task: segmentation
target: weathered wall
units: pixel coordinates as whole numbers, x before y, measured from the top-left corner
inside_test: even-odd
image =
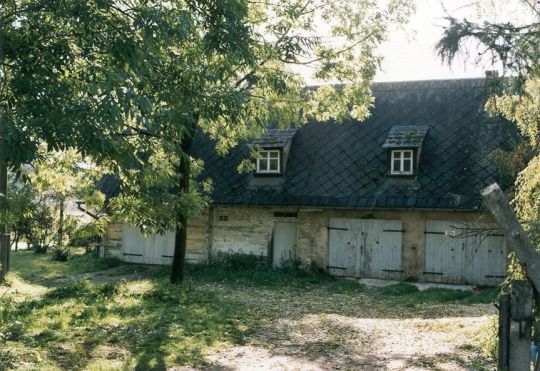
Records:
[[[352,210],[336,209],[249,207],[213,206],[188,223],[188,259],[192,261],[206,261],[209,254],[239,252],[271,258],[273,228],[276,221],[293,221],[298,223],[298,232],[297,255],[307,266],[314,266],[325,269],[328,265],[329,253],[329,235],[328,228],[331,218],[363,218],[395,220],[401,220],[403,224],[402,247],[402,260],[403,278],[423,280],[426,247],[425,228],[427,220],[439,220],[459,222],[494,222],[489,214],[478,212],[399,210]],[[108,230],[106,242],[109,247],[105,255],[121,257],[122,224],[112,224]],[[274,212],[297,212],[299,217],[276,217]]]
[[[208,243],[209,239],[209,217],[210,213],[209,209],[207,209],[197,217],[188,221],[187,238],[187,248],[186,257],[188,261],[205,262],[208,258],[208,251],[209,247]]]
[[[233,253],[240,252],[268,257],[271,256],[271,249],[274,221],[296,221],[296,218],[275,217],[273,212],[280,211],[292,211],[289,209],[241,207],[213,206],[211,211],[210,242],[211,240],[210,249],[212,253]]]
[[[298,246],[299,256],[306,265],[314,265],[325,269],[328,265],[329,250],[328,235],[328,228],[331,218],[363,218],[397,220],[401,220],[403,224],[402,247],[402,268],[404,272],[404,278],[422,280],[425,263],[425,220],[439,220],[461,222],[469,222],[473,221],[484,222],[492,222],[493,220],[489,214],[478,212],[431,211],[405,210],[401,211],[371,210],[311,209],[301,209],[299,215],[299,237]]]

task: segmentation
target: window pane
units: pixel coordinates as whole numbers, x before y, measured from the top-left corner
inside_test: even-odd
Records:
[[[259,171],[267,171],[268,169],[268,159],[264,158],[260,159],[259,160]]]
[[[395,159],[393,162],[393,170],[391,171],[396,172],[401,172],[400,165],[401,165],[401,161],[399,159]]]
[[[275,151],[274,152],[270,152],[270,158],[278,158],[279,156],[279,152]]]
[[[263,158],[267,158],[268,156],[268,151],[260,151],[260,157]]]
[[[405,159],[404,161],[404,165],[403,170],[404,172],[409,173],[412,171],[411,166],[411,160],[409,159]]]
[[[278,171],[278,160],[276,159],[271,159],[270,162],[270,169],[268,170],[274,171]]]
[[[395,151],[393,152],[394,156],[394,159],[400,159],[401,157],[401,152],[399,151]]]
[[[404,158],[409,159],[412,157],[412,153],[409,151],[403,153],[404,157]]]

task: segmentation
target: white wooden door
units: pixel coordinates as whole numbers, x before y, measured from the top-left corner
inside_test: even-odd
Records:
[[[400,279],[403,273],[401,264],[402,244],[402,222],[398,220],[373,220],[363,220],[364,250],[364,275],[368,277],[386,279]]]
[[[426,264],[424,274],[424,278],[428,281],[434,282],[455,283],[462,283],[462,270],[464,263],[464,254],[466,243],[466,237],[459,237],[464,233],[459,229],[462,227],[455,222],[441,221],[427,221],[426,223],[425,236],[426,234]]]
[[[398,279],[402,277],[401,256],[402,246],[402,222],[398,220],[356,219],[331,218],[329,229],[329,273],[338,276],[357,276],[377,278]]]
[[[127,262],[134,263],[144,263],[145,258],[145,251],[151,243],[151,240],[144,238],[144,237],[138,228],[133,227],[127,224],[123,224],[122,231],[122,246],[123,260]]]
[[[329,261],[328,270],[329,274],[336,276],[355,276],[361,269],[362,263],[360,249],[356,247],[359,246],[359,231],[351,230],[351,219],[333,218],[330,220],[329,233]]]
[[[175,232],[168,231],[163,234],[157,234],[153,236],[153,251],[152,264],[163,265],[168,265],[172,264],[172,261],[174,252],[174,248]]]
[[[464,282],[481,285],[497,285],[506,277],[506,262],[507,258],[506,243],[502,232],[498,231],[496,224],[475,224],[474,227],[479,232],[470,231],[468,240],[464,268]],[[482,232],[483,229],[489,232]]]
[[[294,260],[296,256],[297,236],[297,222],[275,222],[274,225],[272,258],[274,267],[280,267]]]
[[[134,263],[158,265],[168,265],[172,263],[172,258],[174,251],[174,232],[167,232],[163,235],[157,234],[144,236],[138,228],[123,224],[123,239],[122,244],[123,260],[127,262]]]
[[[427,281],[449,283],[456,283],[482,285],[496,285],[504,278],[506,270],[506,248],[504,238],[501,233],[491,230],[497,226],[493,224],[464,223],[445,221],[426,221],[426,267],[424,276]],[[482,228],[490,228],[490,232],[482,232]]]

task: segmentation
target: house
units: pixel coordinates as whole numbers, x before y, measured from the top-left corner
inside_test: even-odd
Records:
[[[240,144],[224,157],[218,156],[210,139],[199,133],[195,139],[193,156],[204,160],[205,168],[201,178],[211,178],[214,186],[211,207],[188,225],[188,260],[205,261],[210,254],[236,252],[260,255],[277,267],[290,258],[322,268],[332,275],[486,285],[498,284],[506,274],[506,249],[503,237],[482,204],[479,190],[496,180],[505,188],[513,182],[499,170],[495,154],[501,150],[511,150],[519,139],[513,125],[500,118],[489,117],[483,110],[488,85],[485,79],[450,80],[374,83],[372,87],[375,104],[370,118],[363,122],[311,122],[302,127],[284,130],[273,129],[253,142]],[[171,264],[174,238],[172,233],[144,238],[136,229],[126,225],[112,225],[108,235],[109,243],[115,247],[106,252],[132,263]],[[236,166],[249,156],[251,146],[258,146],[261,154],[254,173],[239,173]]]

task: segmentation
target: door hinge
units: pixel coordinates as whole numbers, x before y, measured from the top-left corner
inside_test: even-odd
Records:
[[[443,273],[441,272],[432,272],[424,271],[423,273],[424,275],[428,274],[435,275],[443,275]]]
[[[403,273],[403,270],[397,269],[382,269],[382,271],[392,273]]]
[[[401,230],[385,229],[381,230],[384,232],[400,232],[404,233],[406,231],[402,229]]]
[[[446,233],[444,232],[433,232],[425,231],[424,234],[432,234],[439,235],[443,235]]]
[[[143,256],[143,254],[126,253],[125,253],[122,254],[125,256]]]
[[[346,270],[348,269],[344,267],[328,266],[327,265],[327,269],[335,269],[342,270]]]
[[[169,258],[173,258],[173,256],[169,255],[161,255],[161,257]]]
[[[330,230],[341,230],[346,231],[350,230],[348,228],[344,228],[334,227],[328,226],[327,228]]]
[[[485,275],[486,278],[505,278],[508,276],[504,275]]]

